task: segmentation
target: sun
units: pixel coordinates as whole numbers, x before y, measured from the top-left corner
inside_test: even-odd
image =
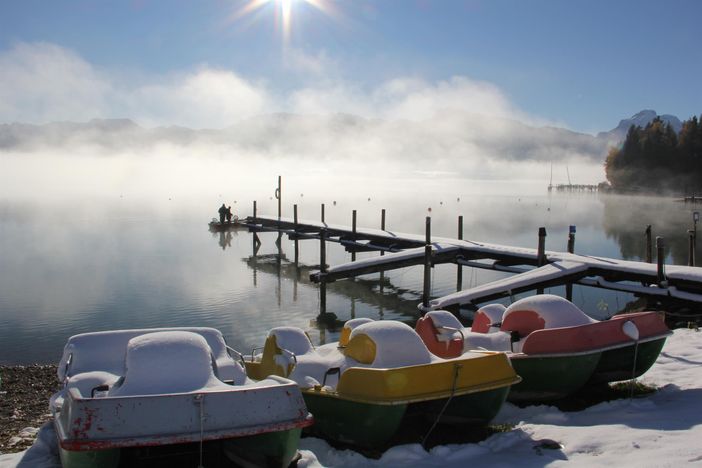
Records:
[[[292,27],[295,5],[303,3],[310,5],[329,16],[333,16],[333,9],[332,0],[247,0],[239,10],[235,11],[231,18],[232,20],[236,20],[253,13],[265,6],[269,7],[273,6],[272,11],[279,20],[277,22],[280,26],[284,44],[289,42]]]

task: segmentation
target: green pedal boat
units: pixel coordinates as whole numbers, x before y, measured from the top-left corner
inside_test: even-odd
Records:
[[[471,329],[463,327],[456,317],[447,311],[431,311],[418,321],[416,330],[433,354],[446,358],[452,358],[476,348],[506,352],[515,370],[524,380],[513,387],[508,397],[510,401],[546,401],[566,397],[588,384],[628,379],[642,375],[656,360],[666,339],[671,333],[657,312],[645,312],[615,316],[605,321],[598,321],[591,318],[569,301],[557,296],[545,294],[522,299],[505,308],[502,304],[492,304],[477,310]]]
[[[261,354],[254,356],[246,363],[248,372],[254,379],[274,375],[290,378],[298,383],[308,407],[315,417],[314,432],[326,438],[367,448],[383,448],[398,431],[407,417],[419,417],[428,425],[440,418],[442,422],[476,425],[485,425],[496,415],[503,403],[511,385],[520,381],[503,353],[477,352],[446,360],[433,357],[411,327],[396,321],[372,321],[368,319],[356,319],[346,323],[340,341],[315,348],[302,330],[291,327],[281,327],[270,330]]]
[[[313,423],[298,386],[288,379],[274,376],[255,382],[246,377],[243,363],[232,359],[220,331],[208,328],[126,330],[87,333],[71,337],[65,347],[58,374],[65,387],[50,399],[63,468],[161,466],[269,466],[287,467],[295,459],[301,430]]]

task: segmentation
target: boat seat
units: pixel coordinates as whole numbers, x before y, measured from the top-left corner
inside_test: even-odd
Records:
[[[328,345],[315,349],[312,345],[308,335],[301,329],[294,327],[276,327],[269,332],[260,361],[260,375],[277,375],[289,378],[297,383],[301,388],[309,388],[323,384],[336,385],[340,372],[334,378],[324,379],[330,369],[344,368],[344,356],[339,351],[336,345],[332,346]]]
[[[206,327],[191,327],[187,328],[134,329],[85,333],[73,336],[68,340],[58,367],[57,374],[59,381],[63,382],[71,376],[90,371],[103,371],[118,375],[125,375],[125,357],[128,342],[134,337],[148,333],[163,331],[186,331],[199,334],[206,340],[210,348],[216,364],[216,374],[222,381],[232,381],[238,384],[244,383],[246,376],[243,366],[229,356],[224,338],[219,330]]]
[[[451,358],[460,356],[462,354],[464,345],[461,333],[453,330],[463,330],[463,326],[454,315],[447,311],[441,310],[436,310],[427,313],[417,321],[415,329],[431,353],[442,358]]]
[[[351,332],[348,345],[344,350],[345,356],[369,367],[378,368],[391,368],[427,364],[432,362],[431,354],[415,330],[401,322],[389,320],[391,321],[375,321],[363,324],[357,327]]]
[[[214,373],[214,363],[208,342],[201,334],[185,331],[161,331],[139,335],[130,339],[127,345],[125,365],[126,371],[123,380],[109,390],[108,395],[113,397],[120,396],[145,395],[209,391],[232,387],[218,380]]]
[[[520,337],[525,337],[536,330],[577,326],[596,323],[597,321],[589,317],[570,301],[555,295],[544,294],[529,297],[516,301],[505,310],[502,321],[501,331],[518,332]]]

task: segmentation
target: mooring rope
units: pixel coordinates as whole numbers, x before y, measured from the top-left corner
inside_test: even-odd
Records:
[[[638,350],[639,340],[636,340],[635,343],[634,358],[633,362],[632,375],[632,380],[630,390],[630,401],[633,397],[634,392],[636,377],[635,378],[636,373],[636,369],[637,357]]]
[[[204,468],[203,461],[203,451],[204,429],[204,394],[199,394],[194,398],[199,402],[200,422],[200,430],[199,453],[199,463],[198,468]]]
[[[450,395],[430,428],[423,438],[421,442],[422,447],[426,449],[425,444],[428,438],[440,420],[452,399],[455,393],[456,387],[459,371],[462,366],[461,364],[455,363],[454,366],[454,373],[452,386]]]

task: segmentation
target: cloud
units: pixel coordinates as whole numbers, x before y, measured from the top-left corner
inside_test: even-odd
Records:
[[[293,73],[305,77],[306,82],[282,95],[267,87],[264,83],[246,79],[234,71],[199,64],[192,69],[133,80],[99,69],[71,50],[49,43],[17,43],[10,50],[0,51],[0,122],[18,121],[36,123],[60,120],[86,121],[93,118],[128,117],[148,125],[180,125],[196,128],[229,126],[240,120],[259,114],[282,111],[304,114],[325,114],[346,113],[375,118],[419,120],[431,118],[438,112],[449,109],[494,116],[527,119],[531,118],[514,106],[500,89],[493,84],[460,76],[433,82],[414,77],[396,77],[372,86],[363,86],[337,77],[337,64],[323,50],[315,55],[296,49],[289,50],[284,67]]]

